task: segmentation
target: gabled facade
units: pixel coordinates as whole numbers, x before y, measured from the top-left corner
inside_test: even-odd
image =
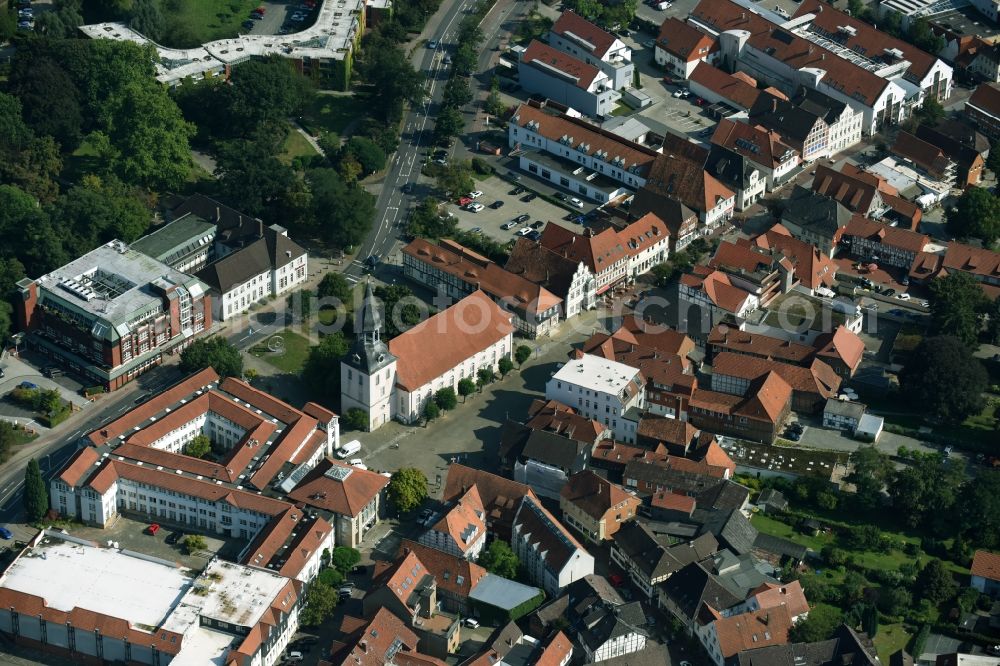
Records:
[[[712,62],[717,51],[716,43],[713,38],[675,17],[669,17],[662,23],[654,48],[654,59],[657,64],[665,68],[671,75],[684,79],[688,79],[699,62]]]
[[[621,527],[636,516],[640,501],[619,486],[608,481],[588,469],[572,475],[560,493],[560,508],[567,524],[592,543],[599,543],[612,538]]]
[[[519,81],[523,89],[529,92],[541,94],[547,98],[587,115],[601,117],[612,112],[621,95],[615,87],[614,82],[602,68],[534,39],[520,57],[518,68]]]
[[[551,596],[557,596],[562,588],[594,571],[594,559],[560,523],[535,498],[526,496],[522,499],[513,523],[511,542],[512,548],[526,569],[533,583],[541,587]]]
[[[552,47],[601,70],[608,78],[611,87],[615,90],[631,87],[633,83],[634,69],[631,49],[615,36],[568,9],[554,23],[549,33],[548,42]]]

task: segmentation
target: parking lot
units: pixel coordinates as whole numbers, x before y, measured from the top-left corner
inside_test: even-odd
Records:
[[[525,192],[515,195],[511,193],[516,186],[496,176],[477,181],[476,188],[484,194],[475,201],[485,207],[477,213],[462,209],[455,201],[449,203],[448,210],[457,216],[459,228],[463,230],[479,230],[486,236],[502,243],[506,243],[517,238],[516,231],[542,221],[537,230],[540,230],[546,222],[557,221],[564,226],[573,226],[573,223],[563,220],[570,212],[539,197],[530,201],[523,201],[530,193],[535,184],[524,174],[521,186],[525,188]],[[500,227],[521,215],[528,215],[529,219],[517,224],[506,231]],[[503,201],[504,205],[496,210],[490,207],[496,201]],[[579,210],[581,215],[594,206],[585,204],[584,208]]]
[[[258,6],[265,10],[262,19],[252,19],[248,17],[248,21],[243,27],[252,26],[245,34],[264,35],[287,34],[302,31],[315,20],[316,14],[315,9],[309,9],[305,3],[295,2],[260,2]],[[306,17],[298,22],[290,20],[297,14],[302,14]]]

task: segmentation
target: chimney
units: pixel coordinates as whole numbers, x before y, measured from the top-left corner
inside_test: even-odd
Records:
[[[362,652],[367,653],[367,640],[363,640],[359,642],[359,648],[360,646]]]
[[[777,99],[776,97],[772,99],[772,112],[776,113],[777,109]]]

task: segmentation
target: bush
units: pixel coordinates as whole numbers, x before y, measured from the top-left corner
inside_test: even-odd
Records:
[[[343,574],[335,568],[325,568],[318,574],[316,581],[317,583],[331,587],[339,586],[344,580]]]
[[[493,166],[488,163],[483,159],[479,157],[473,157],[471,161],[473,171],[477,174],[487,176],[493,174],[495,170]]]
[[[95,395],[103,394],[105,392],[105,388],[102,386],[94,386],[83,389],[82,394],[85,397],[91,397]]]
[[[204,536],[195,534],[189,534],[184,537],[183,544],[185,550],[189,555],[207,549],[207,542]]]
[[[353,567],[359,563],[361,559],[361,555],[358,550],[351,548],[342,546],[338,546],[333,551],[331,557],[331,565],[344,574],[349,572]]]

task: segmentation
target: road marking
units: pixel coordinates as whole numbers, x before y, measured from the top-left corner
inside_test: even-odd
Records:
[[[359,278],[355,276],[348,274],[344,274],[344,277],[346,281],[353,283],[357,283],[359,280]]]

